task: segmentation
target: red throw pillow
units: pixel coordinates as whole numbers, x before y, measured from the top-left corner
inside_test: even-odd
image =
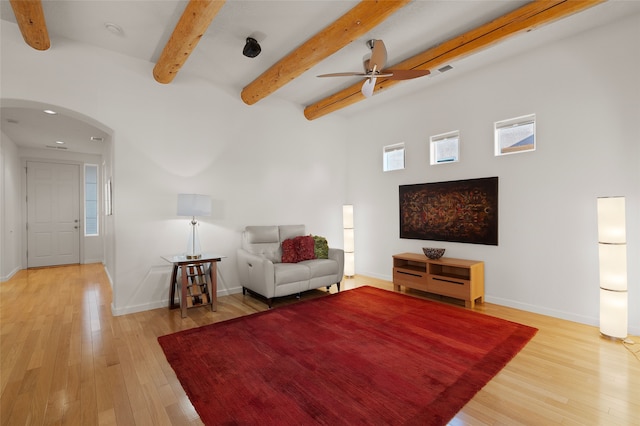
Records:
[[[296,242],[294,239],[287,239],[282,242],[282,258],[281,263],[297,263],[298,261],[297,257]]]
[[[295,238],[296,242],[297,250],[297,261],[299,262],[301,261],[315,259],[315,241],[312,236],[300,236]]]

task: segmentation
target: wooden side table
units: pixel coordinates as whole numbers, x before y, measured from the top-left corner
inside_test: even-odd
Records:
[[[169,298],[169,309],[174,309],[180,306],[182,319],[187,317],[187,308],[211,305],[211,311],[217,311],[217,264],[224,256],[209,254],[204,254],[198,259],[187,259],[185,255],[163,256],[163,259],[173,264],[173,269],[170,281]],[[175,293],[177,285],[180,287],[180,301],[179,305],[175,303]],[[178,275],[179,269],[181,273],[179,278]]]

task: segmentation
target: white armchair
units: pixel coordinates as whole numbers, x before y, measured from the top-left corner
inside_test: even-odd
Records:
[[[306,235],[304,225],[283,225],[281,226],[247,226],[242,234],[242,245],[237,251],[237,262],[239,279],[244,293],[249,290],[266,298],[270,308],[274,298],[300,293],[307,290],[322,287],[329,287],[335,283],[339,292],[344,270],[344,250],[335,248],[328,248],[328,259],[318,259],[306,260],[295,263],[282,263],[282,242],[288,239]]]

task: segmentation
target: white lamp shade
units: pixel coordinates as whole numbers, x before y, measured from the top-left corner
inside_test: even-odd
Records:
[[[343,228],[354,228],[353,209],[353,205],[343,205]]]
[[[348,277],[351,277],[355,275],[355,270],[354,253],[352,252],[345,252],[344,255],[344,275]]]
[[[626,244],[599,244],[600,287],[604,289],[619,291],[627,291],[627,267]]]
[[[628,293],[626,292],[609,291],[601,288],[600,293],[600,330],[602,334],[611,337],[623,339],[627,337]]]
[[[617,244],[626,243],[625,207],[625,197],[599,197],[597,201],[598,229],[598,241],[602,243]]]
[[[354,229],[352,228],[350,229],[344,229],[344,251],[347,252],[354,252]]]
[[[207,195],[193,194],[178,194],[177,215],[182,216],[210,216],[212,211],[211,204],[211,197]]]
[[[603,335],[615,338],[623,339],[627,337],[628,307],[627,278],[626,235],[625,214],[625,197],[598,197],[597,202],[599,254],[600,284],[600,330]]]
[[[353,205],[343,205],[343,232],[344,254],[344,275],[348,277],[353,277],[355,274],[355,257],[354,253],[355,249],[354,234],[354,212]]]

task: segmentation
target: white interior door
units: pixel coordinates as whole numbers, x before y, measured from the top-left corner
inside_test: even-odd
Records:
[[[80,263],[79,248],[81,227],[80,218],[79,165],[36,162],[27,162],[27,267],[36,267]]]

